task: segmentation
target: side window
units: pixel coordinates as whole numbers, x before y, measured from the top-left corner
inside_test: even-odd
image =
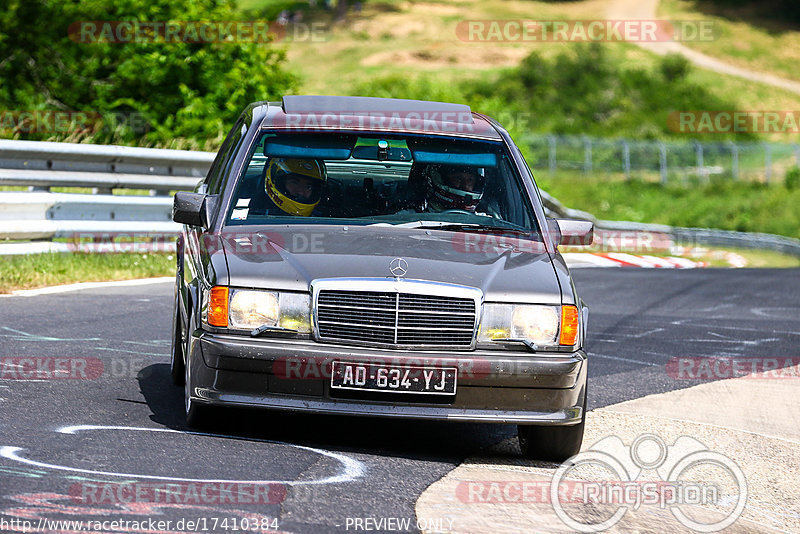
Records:
[[[236,123],[226,138],[215,159],[204,182],[206,194],[218,194],[222,180],[230,166],[231,162],[242,139],[246,130],[243,119],[240,118]]]
[[[505,177],[502,184],[502,190],[499,192],[501,197],[500,204],[504,209],[503,218],[520,226],[527,227],[531,226],[530,208],[526,205],[524,191],[524,186],[521,182],[521,178],[512,170],[512,165],[505,155],[500,162],[501,175]]]

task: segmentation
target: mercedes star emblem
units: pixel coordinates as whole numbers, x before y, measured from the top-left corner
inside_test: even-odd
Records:
[[[393,276],[398,277],[403,277],[407,273],[408,269],[408,264],[406,260],[402,258],[396,258],[391,261],[390,266],[390,271]]]

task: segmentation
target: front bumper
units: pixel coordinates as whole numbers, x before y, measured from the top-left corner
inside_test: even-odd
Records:
[[[539,353],[492,350],[461,352],[424,350],[404,351],[323,343],[307,340],[271,338],[248,338],[241,336],[211,333],[198,330],[192,334],[188,361],[190,366],[190,389],[193,401],[204,404],[266,408],[300,412],[500,423],[567,425],[579,423],[582,419],[587,377],[586,354],[581,350],[571,353]],[[422,394],[342,391],[330,388],[331,364],[335,360],[354,362],[456,367],[458,371],[456,395],[451,396],[434,396]]]

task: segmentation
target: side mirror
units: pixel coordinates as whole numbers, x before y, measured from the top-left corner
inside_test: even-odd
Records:
[[[187,192],[176,192],[174,199],[172,217],[173,221],[193,226],[199,226],[207,229],[210,225],[214,207],[215,197],[199,193]]]
[[[594,222],[590,221],[571,219],[548,219],[550,232],[556,235],[556,245],[577,246],[582,246],[591,245],[593,241]]]

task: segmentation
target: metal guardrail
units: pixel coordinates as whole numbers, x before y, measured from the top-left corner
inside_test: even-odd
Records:
[[[26,186],[30,192],[0,192],[0,239],[46,239],[74,237],[79,234],[127,234],[131,235],[176,234],[180,226],[171,221],[172,198],[169,193],[176,190],[192,190],[204,178],[214,157],[214,153],[118,146],[9,140],[0,140],[0,186]],[[43,250],[42,244],[0,244],[0,255]],[[95,194],[49,193],[52,187],[91,187]],[[149,195],[113,195],[113,190],[118,188],[149,190]],[[43,248],[50,250],[60,250],[56,243]]]
[[[527,148],[530,166],[536,170],[547,170],[552,176],[564,171],[590,176],[608,176],[617,174],[629,179],[634,176],[659,181],[664,184],[671,182],[686,183],[696,180],[707,182],[713,176],[726,179],[775,183],[783,182],[787,169],[800,165],[800,143],[756,142],[718,142],[641,140],[602,138],[572,135],[561,135],[530,134],[521,138],[519,144]]]
[[[0,186],[28,186],[33,192],[0,192],[0,239],[52,239],[87,234],[169,235],[178,233],[179,225],[171,221],[172,198],[167,192],[175,190],[190,190],[204,177],[215,153],[114,146],[27,141],[0,140]],[[660,225],[619,221],[598,221],[589,213],[565,207],[556,199],[542,190],[542,196],[548,216],[594,220],[598,229],[625,231],[640,231],[667,234],[677,243],[682,243],[772,250],[800,257],[800,240],[775,235],[734,232],[708,229],[678,228]],[[0,244],[0,255],[71,249],[60,243],[37,243]],[[48,193],[49,187],[93,187],[97,194]],[[152,196],[110,195],[114,188],[149,189]],[[103,247],[97,247],[98,252],[104,251]]]
[[[598,220],[595,228],[602,230],[629,232],[644,232],[667,235],[676,245],[691,246],[699,245],[764,250],[769,250],[795,256],[800,257],[800,239],[793,238],[763,233],[751,233],[701,228],[674,227],[666,225],[653,224],[623,221],[610,221]]]
[[[24,186],[46,191],[53,187],[93,187],[97,193],[110,194],[114,188],[151,189],[151,195],[166,194],[173,190],[191,190],[205,175],[216,154],[209,152],[203,152],[118,146],[10,140],[0,140],[0,186]]]
[[[177,233],[181,226],[171,221],[172,196],[153,197],[130,195],[98,195],[34,192],[0,192],[0,237],[8,239],[46,239],[72,237],[80,233],[137,233],[143,235],[149,233]]]

